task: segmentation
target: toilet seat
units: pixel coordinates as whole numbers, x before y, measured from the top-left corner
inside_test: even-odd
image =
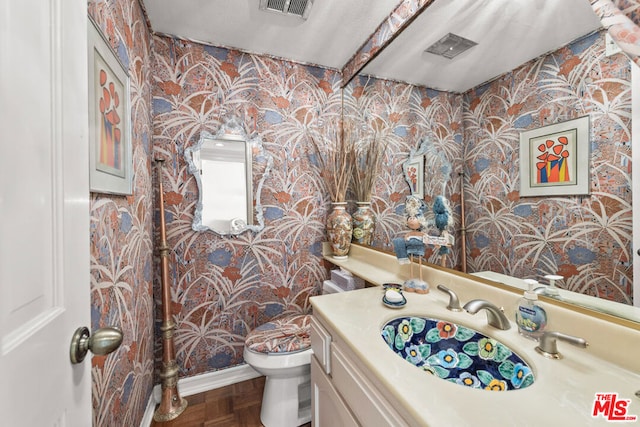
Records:
[[[291,315],[275,319],[256,328],[246,336],[244,354],[244,361],[261,374],[266,376],[260,416],[263,425],[267,427],[288,427],[299,426],[311,421],[311,409],[310,366],[312,354],[310,335],[310,315]]]
[[[274,353],[268,354],[255,352],[245,348],[243,355],[245,362],[260,372],[266,375],[277,373],[277,370],[296,368],[310,365],[311,359],[313,352],[311,348],[290,353]]]
[[[310,332],[310,324],[311,316],[307,314],[301,314],[274,319],[256,328],[247,335],[245,342],[245,347],[249,350],[254,353],[273,355],[280,355],[296,353],[309,349],[311,345]]]

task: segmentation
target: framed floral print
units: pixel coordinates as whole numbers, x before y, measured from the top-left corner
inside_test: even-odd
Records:
[[[405,177],[409,185],[411,194],[421,199],[424,199],[424,158],[423,154],[418,156],[412,157],[405,163],[404,167]]]
[[[132,194],[132,151],[130,127],[131,123],[130,111],[129,76],[126,70],[93,20],[89,16],[88,21],[89,123],[90,189],[93,192],[128,195]]]
[[[588,195],[590,191],[589,167],[590,161],[590,126],[589,115],[579,118],[522,132],[520,136],[520,175],[521,181],[520,196],[526,197],[577,195]]]

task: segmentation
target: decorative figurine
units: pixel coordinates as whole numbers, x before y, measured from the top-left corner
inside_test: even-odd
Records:
[[[394,250],[400,264],[410,264],[410,274],[411,278],[404,283],[405,290],[411,292],[428,293],[428,284],[422,278],[421,260],[425,253],[424,230],[427,226],[427,221],[424,214],[427,208],[426,203],[421,199],[415,196],[408,196],[405,203],[405,216],[407,226],[412,230],[406,233],[404,237],[393,239]],[[413,271],[414,257],[418,255],[419,266],[418,270],[419,274],[419,279],[415,279]]]
[[[451,252],[449,246],[453,244],[453,237],[448,233],[447,229],[453,225],[453,218],[451,214],[451,209],[448,200],[442,195],[436,197],[432,208],[435,216],[434,221],[436,228],[440,231],[440,236],[445,238],[448,244],[444,244],[440,246],[439,253],[443,257]]]
[[[428,206],[423,200],[415,196],[408,196],[405,203],[405,212],[406,224],[411,230],[402,237],[393,239],[394,250],[400,264],[410,264],[410,278],[404,284],[405,291],[425,294],[429,292],[429,285],[422,279],[422,258],[425,254],[426,244],[440,247],[439,254],[444,256],[449,253],[449,247],[452,243],[452,237],[445,230],[452,225],[451,213],[448,202],[443,196],[437,196],[434,202],[433,209],[435,216],[433,223],[440,232],[440,236],[430,236],[425,231],[429,225],[425,215]],[[413,267],[414,256],[418,256],[418,278],[414,278]]]

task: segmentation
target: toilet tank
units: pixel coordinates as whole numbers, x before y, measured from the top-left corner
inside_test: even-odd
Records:
[[[341,292],[345,291],[332,281],[330,280],[326,280],[323,283],[322,295],[329,294]]]

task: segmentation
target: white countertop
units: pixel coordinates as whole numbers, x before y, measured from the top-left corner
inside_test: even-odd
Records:
[[[628,415],[638,415],[640,425],[640,398],[633,396],[640,387],[640,374],[594,356],[588,349],[581,349],[564,342],[558,342],[558,347],[564,358],[560,360],[547,359],[534,350],[536,343],[519,335],[515,323],[507,332],[488,327],[485,313],[481,312],[474,316],[465,312],[456,313],[446,310],[447,296],[434,289],[426,295],[404,292],[408,304],[400,309],[389,309],[380,302],[384,291],[378,286],[344,293],[312,297],[313,312],[335,331],[361,361],[361,367],[378,380],[392,400],[398,402],[419,425],[440,426],[572,426],[611,425],[601,417],[595,418],[591,416],[596,393],[617,392],[620,399],[631,399],[628,409]],[[420,316],[446,320],[463,325],[492,337],[511,348],[527,362],[534,372],[535,383],[524,389],[502,392],[472,389],[448,382],[428,374],[401,358],[387,346],[381,335],[381,328],[387,321],[400,316]],[[638,346],[635,342],[631,348],[611,348],[610,352],[637,350]]]

